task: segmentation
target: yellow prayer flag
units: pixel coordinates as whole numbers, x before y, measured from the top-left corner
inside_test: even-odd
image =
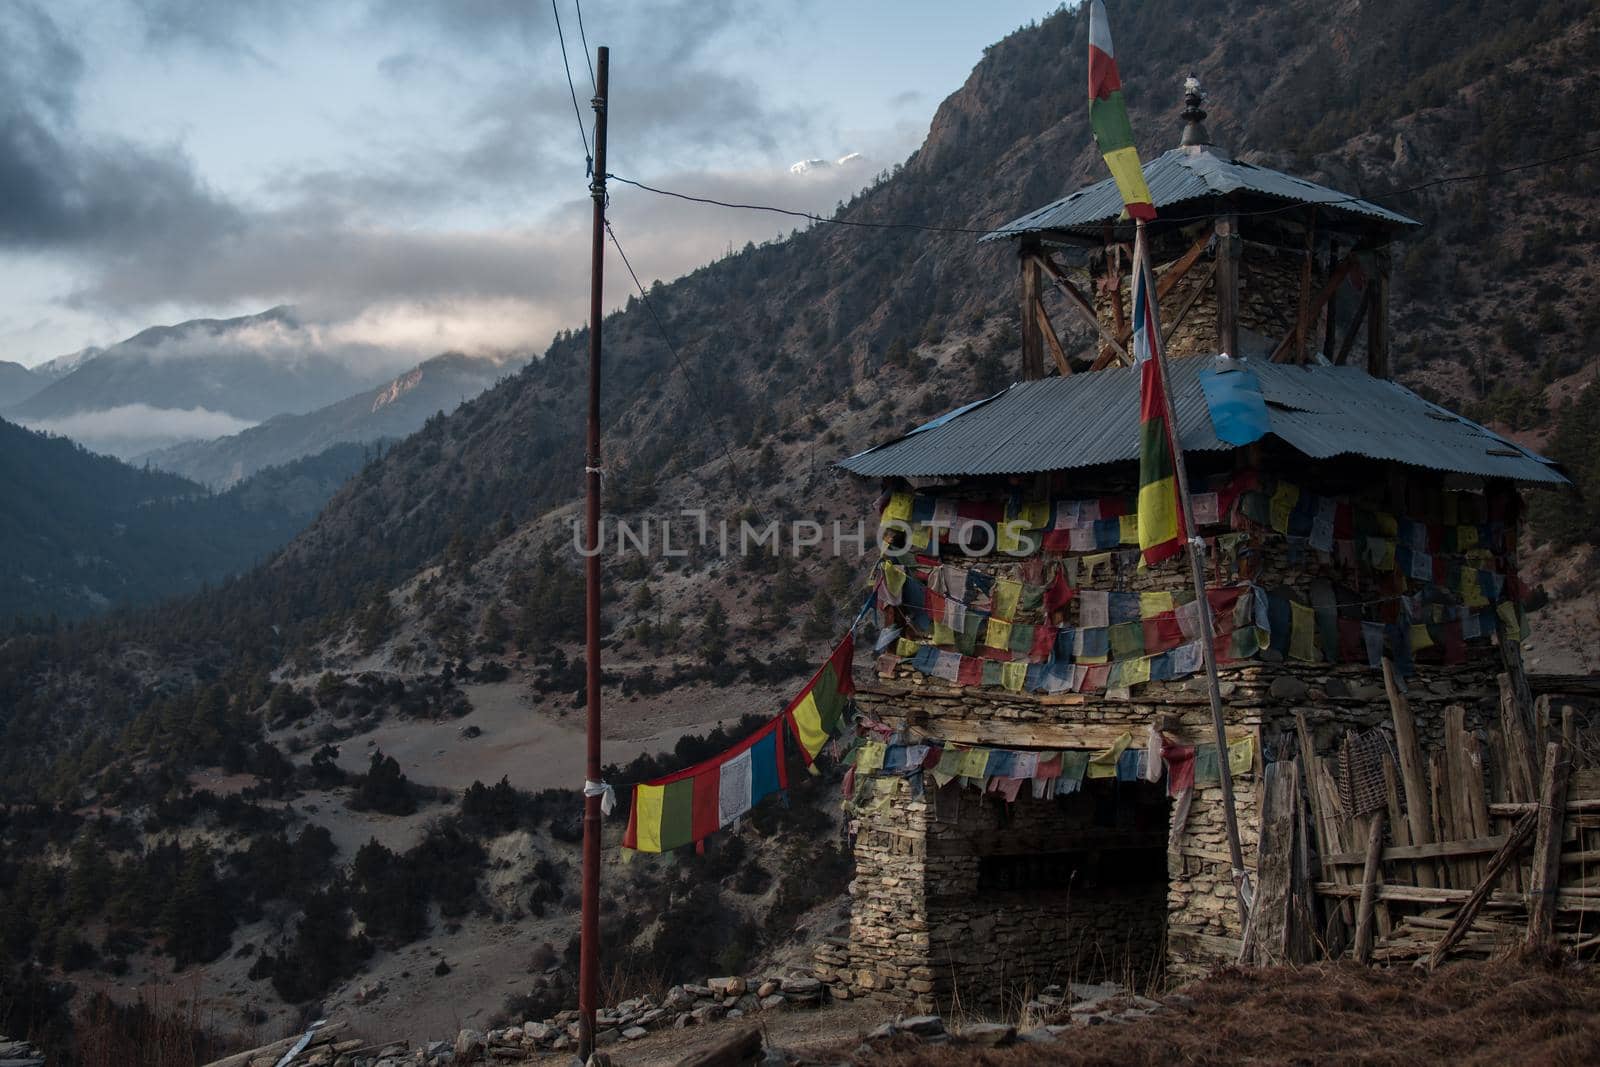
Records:
[[[1150,681],[1151,663],[1150,657],[1138,657],[1124,662],[1122,681],[1125,686],[1130,686]]]
[[[1138,521],[1138,513],[1126,514],[1119,517],[1119,541],[1123,544],[1139,544]]]
[[[1410,642],[1413,653],[1433,646],[1434,642],[1427,626],[1421,623],[1414,623],[1410,629]]]
[[[980,778],[985,776],[990,752],[989,748],[975,747],[967,750],[963,753],[958,774],[962,777],[971,777]]]
[[[892,494],[881,515],[881,522],[886,523],[897,520],[901,522],[909,523],[913,510],[913,495],[909,492],[897,492]]]
[[[1320,658],[1317,646],[1315,616],[1312,607],[1291,600],[1291,626],[1289,656],[1294,659],[1310,662],[1317,662]]]
[[[794,708],[792,714],[793,723],[799,735],[799,740],[807,752],[814,755],[821,750],[828,740],[828,735],[823,726],[821,715],[813,692],[809,692]]]
[[[1280,533],[1287,533],[1289,526],[1289,518],[1299,500],[1300,492],[1298,487],[1286,482],[1280,482],[1270,501],[1270,523],[1273,530]]]
[[[1121,755],[1132,743],[1132,732],[1124,732],[1110,747],[1091,756],[1085,772],[1086,778],[1112,778],[1116,776],[1117,763]]]
[[[954,630],[942,621],[936,619],[933,624],[932,640],[934,644],[943,646],[948,645],[954,645],[956,638]]]
[[[1253,769],[1254,755],[1254,735],[1246,735],[1228,743],[1228,765],[1230,776],[1235,777],[1249,772]]]
[[[1012,692],[1020,692],[1024,687],[1028,665],[1027,660],[1002,663],[1000,677],[1002,688]]]
[[[985,629],[984,644],[988,647],[1005,650],[1009,650],[1012,628],[1011,623],[996,617],[991,617],[988,621]]]
[[[920,550],[928,548],[931,543],[932,532],[930,527],[922,525],[912,527],[910,535],[910,547]]]
[[[895,649],[896,655],[902,658],[914,657],[919,652],[919,645],[917,641],[902,637],[897,640]]]
[[[660,836],[665,790],[665,786],[640,784],[634,787],[636,812],[637,851],[657,853],[662,852]]]
[[[1148,619],[1175,609],[1173,594],[1169,591],[1148,591],[1140,593],[1140,610],[1141,618]]]
[[[1391,538],[1398,536],[1397,518],[1392,514],[1385,512],[1374,512],[1374,521],[1377,528],[1383,536]]]
[[[885,562],[884,567],[884,577],[887,590],[896,601],[900,599],[907,576],[905,569],[896,564]]]
[[[858,752],[854,766],[858,775],[873,773],[882,767],[887,746],[882,742],[869,740],[863,743]]]
[[[1496,612],[1503,626],[1506,638],[1511,641],[1519,643],[1522,639],[1522,634],[1519,616],[1515,605],[1509,601],[1503,601],[1496,607]]]
[[[1010,620],[1014,618],[1022,590],[1022,585],[1019,581],[1001,578],[995,581],[993,589],[993,601],[992,605],[993,617],[1003,620]],[[1006,647],[1003,643],[993,647]]]
[[[1478,545],[1478,530],[1476,526],[1470,525],[1461,525],[1456,527],[1457,539],[1457,551],[1465,553]]]

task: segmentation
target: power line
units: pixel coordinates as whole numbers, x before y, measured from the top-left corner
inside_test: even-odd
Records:
[[[907,229],[940,233],[955,233],[985,236],[1018,231],[1006,229],[932,225],[906,222],[878,222],[826,217],[814,213],[769,205],[733,202],[660,188],[616,174],[607,174],[609,178],[654,194],[729,209],[759,211],[789,216],[826,224],[873,229]],[[1414,185],[1361,196],[1351,196],[1308,203],[1296,202],[1270,208],[1233,212],[1237,217],[1262,217],[1300,210],[1308,206],[1322,207],[1389,199],[1441,186],[1488,179],[1553,165],[1600,153],[1600,145],[1516,166],[1467,174],[1438,176]],[[1157,220],[1163,222],[1189,222],[1212,218],[1210,213],[1190,216],[1161,215]]]
[[[729,471],[736,483],[743,483],[730,446],[719,425],[697,380],[679,354],[646,291],[607,219],[605,225],[607,233],[625,266],[664,343],[706,415],[707,421],[715,434],[729,464]]]
[[[593,172],[593,156],[590,149],[581,109],[579,105],[570,69],[559,12],[556,0],[551,0],[552,11],[555,19],[563,65],[575,114],[584,148],[586,161],[586,175]],[[587,62],[587,48],[585,44],[585,57]],[[591,67],[591,78],[593,81],[593,73]]]
[[[874,222],[825,217],[814,213],[766,205],[731,202],[653,187],[642,182],[608,172],[607,178],[627,184],[655,194],[708,205],[734,209],[760,211],[807,219],[819,223],[877,229],[909,229],[925,231],[983,235],[998,232],[997,230],[968,227],[959,227],[897,222]]]
[[[574,0],[580,37],[584,50],[585,59],[588,66],[592,86],[595,86],[595,76],[589,48],[587,44],[581,7],[581,0]]]

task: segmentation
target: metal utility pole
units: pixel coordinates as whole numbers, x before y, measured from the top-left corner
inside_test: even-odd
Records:
[[[599,975],[599,889],[602,804],[600,622],[601,596],[600,524],[602,469],[600,421],[601,334],[606,194],[606,144],[609,48],[598,47],[596,75],[593,173],[590,188],[593,201],[592,264],[590,302],[589,373],[586,460],[585,566],[586,588],[585,621],[586,647],[586,775],[583,845],[579,991],[580,1055],[586,1058],[594,1048]]]

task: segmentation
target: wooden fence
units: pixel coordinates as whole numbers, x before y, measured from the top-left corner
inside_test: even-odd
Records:
[[[1266,766],[1255,905],[1243,957],[1256,963],[1300,962],[1349,954],[1361,962],[1406,962],[1432,967],[1450,955],[1487,956],[1514,944],[1588,952],[1600,947],[1600,731],[1589,730],[1569,706],[1552,717],[1547,696],[1530,703],[1502,675],[1498,721],[1479,732],[1468,729],[1464,708],[1448,708],[1440,746],[1424,752],[1407,702],[1385,662],[1385,679],[1392,711],[1392,733],[1348,737],[1333,756],[1315,753],[1302,715],[1298,756]]]

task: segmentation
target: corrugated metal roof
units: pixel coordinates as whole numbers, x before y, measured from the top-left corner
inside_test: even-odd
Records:
[[[1413,227],[1419,224],[1414,220],[1370,202],[1282,172],[1223,157],[1210,148],[1192,149],[1176,148],[1144,165],[1144,174],[1158,212],[1168,206],[1201,198],[1245,192],[1295,203],[1319,204],[1331,211],[1376,220],[1395,226]],[[981,239],[987,241],[1046,231],[1081,231],[1097,236],[1101,225],[1118,219],[1124,206],[1113,181],[1108,178],[1020,217]]]
[[[1023,474],[1135,461],[1138,454],[1138,372],[1127,367],[1019,383],[990,399],[939,419],[898,439],[840,461],[836,466],[863,477],[942,477]],[[1542,485],[1568,484],[1552,462],[1391,382],[1350,367],[1284,365],[1251,360],[1267,404],[1272,434],[1307,457],[1359,456],[1444,472]],[[1182,447],[1187,451],[1222,451],[1231,448],[1215,436],[1198,373],[1214,362],[1210,357],[1172,359],[1169,367]]]

